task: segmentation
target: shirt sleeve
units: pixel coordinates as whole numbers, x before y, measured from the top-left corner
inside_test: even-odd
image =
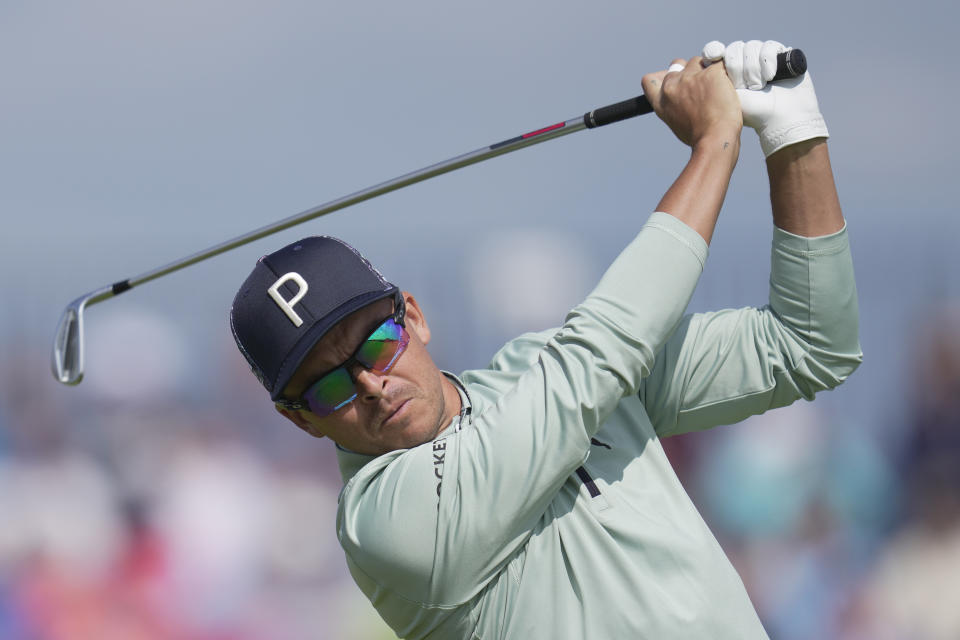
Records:
[[[368,577],[370,589],[399,591],[409,600],[442,607],[465,602],[496,576],[531,533],[561,486],[588,454],[592,435],[624,396],[637,393],[643,378],[652,371],[655,355],[680,320],[700,276],[707,253],[706,244],[697,233],[668,214],[654,213],[635,239],[621,253],[586,300],[571,311],[562,326],[501,395],[474,418],[471,427],[404,453],[384,456],[364,468],[345,487],[338,517],[340,539],[356,572]]]
[[[854,273],[846,227],[837,233],[809,239],[775,228],[772,251],[769,304],[761,308],[734,309],[686,316],[659,355],[654,371],[644,382],[639,395],[659,436],[663,437],[735,422],[767,410],[789,404],[800,398],[811,400],[816,392],[836,387],[857,368],[862,359],[858,335],[858,309]]]

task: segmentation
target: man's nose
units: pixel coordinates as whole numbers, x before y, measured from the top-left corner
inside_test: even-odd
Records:
[[[385,374],[379,374],[355,362],[350,372],[356,387],[358,399],[368,400],[377,400],[382,396],[383,390],[386,380]]]

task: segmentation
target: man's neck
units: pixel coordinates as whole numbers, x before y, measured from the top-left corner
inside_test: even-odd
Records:
[[[442,388],[444,399],[444,413],[442,422],[443,428],[450,424],[453,419],[461,413],[463,406],[459,391],[453,381],[447,376],[442,374]]]

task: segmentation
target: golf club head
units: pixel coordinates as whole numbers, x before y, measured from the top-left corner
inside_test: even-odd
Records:
[[[59,382],[69,385],[75,385],[82,381],[83,373],[83,313],[87,298],[79,298],[66,307],[62,315],[58,326],[54,342],[52,357],[52,367],[54,376]]]
[[[112,296],[113,292],[111,287],[105,287],[80,297],[69,304],[65,309],[61,317],[54,340],[51,364],[54,377],[63,384],[72,385],[79,384],[83,377],[84,351],[83,314],[87,306]]]

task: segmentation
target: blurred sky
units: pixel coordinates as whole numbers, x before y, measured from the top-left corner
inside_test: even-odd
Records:
[[[229,338],[226,316],[234,292],[259,256],[307,234],[332,234],[350,240],[395,282],[417,294],[433,327],[435,357],[443,367],[482,367],[497,346],[519,331],[559,323],[639,227],[682,166],[687,151],[653,115],[570,136],[459,171],[303,225],[154,282],[87,310],[87,379],[77,388],[60,387],[49,374],[49,349],[59,315],[68,301],[100,286],[141,273],[283,217],[417,168],[636,95],[644,73],[666,67],[675,56],[694,56],[707,40],[774,39],[805,49],[831,135],[830,149],[854,248],[860,293],[865,364],[846,386],[824,399],[854,422],[875,426],[903,409],[898,389],[908,375],[911,344],[928,311],[960,295],[957,215],[955,9],[933,2],[690,3],[489,1],[484,3],[173,0],[160,3],[96,0],[81,3],[4,0],[0,5],[0,211],[2,217],[0,357],[21,359],[24,388],[62,403],[93,393],[150,393],[151,387],[201,396],[226,361],[244,367]],[[703,280],[692,305],[694,310],[765,303],[771,225],[762,157],[754,133],[748,132]]]

